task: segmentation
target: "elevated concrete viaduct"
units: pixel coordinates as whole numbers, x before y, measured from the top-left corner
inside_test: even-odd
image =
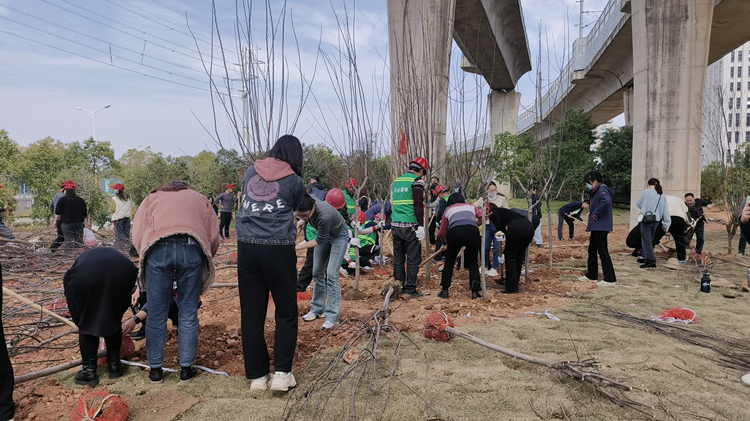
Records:
[[[388,0],[389,41],[391,73],[392,155],[398,171],[402,170],[413,156],[420,155],[427,157],[434,174],[443,175],[444,158],[446,154],[446,117],[451,41],[455,40],[464,54],[463,69],[482,75],[492,89],[489,100],[492,133],[515,132],[517,126],[520,94],[514,91],[517,82],[521,76],[531,70],[531,64],[520,0]],[[399,155],[399,150],[402,134],[409,140],[407,155]]]
[[[655,177],[661,180],[667,194],[681,196],[687,191],[699,191],[702,162],[701,135],[703,116],[703,99],[707,65],[750,39],[750,27],[745,22],[750,13],[750,2],[741,0],[611,0],[588,36],[575,41],[570,62],[542,100],[540,118],[532,111],[519,116],[519,133],[534,129],[540,139],[550,136],[553,124],[561,119],[566,109],[581,109],[591,117],[593,123],[599,125],[624,112],[627,124],[634,126],[631,226],[635,224],[638,212],[634,204],[647,179]]]

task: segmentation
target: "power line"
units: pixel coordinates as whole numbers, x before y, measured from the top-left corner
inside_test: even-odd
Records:
[[[171,65],[182,68],[205,75],[205,72],[180,64],[171,62],[134,50],[109,42],[73,29],[67,28],[54,22],[47,20],[19,10],[7,5],[0,3],[4,7],[21,14],[43,22],[77,34],[107,44],[141,56],[142,58],[145,57]],[[1,18],[23,25],[25,24],[6,17],[0,16]]]
[[[117,7],[127,11],[171,30],[187,36],[216,48],[225,48],[220,45],[216,45],[212,42],[193,34],[182,31],[164,23],[164,18],[146,10],[134,4],[130,3],[126,0],[121,0],[132,7],[152,16],[153,16],[161,20],[157,20],[129,9],[121,5],[116,4],[111,0],[105,0],[108,2]],[[225,51],[235,54],[239,53],[233,49],[226,48]]]
[[[116,68],[147,77],[167,82],[186,87],[207,92],[211,92],[211,90],[204,88],[202,88],[187,84],[164,78],[157,76],[151,75],[121,66],[110,63],[58,47],[10,32],[0,28],[0,33],[5,33],[12,36],[60,51],[112,67]]]
[[[137,61],[112,53],[111,47],[109,51],[100,49],[53,33],[35,27],[0,15],[0,19],[4,19],[25,27],[38,31],[63,40],[88,48],[101,53],[108,54],[110,57],[110,61],[114,57],[155,70],[173,75],[193,81],[201,83],[205,82],[205,81],[186,76],[146,64],[138,63]]]
[[[112,22],[116,23],[139,33],[174,45],[178,48],[184,49],[198,55],[190,55],[183,52],[179,51],[172,47],[165,46],[151,41],[152,44],[184,56],[200,60],[200,52],[180,45],[161,37],[152,34],[116,20],[73,3],[68,0],[60,0],[72,6]],[[41,0],[44,2],[67,12],[91,21],[116,31],[143,41],[150,41],[146,39],[139,36],[136,36],[123,30],[98,20],[53,3],[49,0]]]

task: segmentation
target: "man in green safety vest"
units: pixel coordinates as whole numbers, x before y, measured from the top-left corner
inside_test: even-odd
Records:
[[[394,279],[403,284],[403,294],[416,298],[424,296],[416,290],[416,281],[421,261],[421,242],[425,236],[424,221],[424,201],[425,185],[422,177],[426,176],[428,168],[428,163],[423,157],[418,157],[409,163],[409,171],[396,179],[393,185],[393,202],[392,227],[394,250]],[[406,262],[406,270],[403,266]]]
[[[355,208],[356,182],[354,178],[350,178],[346,180],[345,189],[345,195],[347,211],[350,217],[353,217],[355,212]]]
[[[380,255],[381,248],[378,244],[378,231],[391,229],[391,225],[386,225],[382,213],[378,213],[374,217],[372,221],[366,220],[362,223],[359,232],[359,249],[360,253],[359,263],[360,267],[369,270],[373,264],[375,264],[374,260]],[[350,273],[356,269],[354,260],[356,257],[356,246],[351,246],[346,261],[345,267]],[[360,212],[362,217],[364,213]]]

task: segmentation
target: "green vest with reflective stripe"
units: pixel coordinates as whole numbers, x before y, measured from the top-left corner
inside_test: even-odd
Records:
[[[345,191],[344,193],[345,195],[347,211],[349,215],[353,217],[356,209],[355,205],[355,201],[353,197],[352,197]]]
[[[413,205],[414,205],[412,186],[413,182],[419,177],[410,171],[395,179],[393,186],[393,206],[392,221],[394,222],[418,224]]]
[[[358,237],[360,240],[360,245],[361,247],[373,245],[376,243],[377,237],[377,231],[373,231],[372,233],[359,235]],[[365,221],[365,225],[364,223],[363,226],[367,226],[371,221]]]

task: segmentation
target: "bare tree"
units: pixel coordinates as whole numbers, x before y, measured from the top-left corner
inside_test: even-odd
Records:
[[[732,242],[739,226],[739,211],[744,200],[743,191],[747,170],[747,151],[741,151],[739,147],[732,153],[727,136],[732,131],[733,115],[727,112],[728,105],[734,103],[735,98],[728,95],[723,86],[719,83],[709,84],[705,96],[703,126],[703,137],[707,152],[704,156],[704,160],[718,163],[720,175],[719,182],[721,201],[724,207],[726,225],[728,254],[732,254],[733,249]],[[736,127],[740,121],[734,121]]]
[[[235,14],[232,31],[225,31],[220,26],[215,0],[212,0],[212,31],[209,51],[204,50],[194,37],[204,68],[209,80],[214,121],[212,130],[206,129],[221,150],[238,147],[247,161],[252,162],[263,153],[283,134],[294,133],[311,91],[310,86],[314,80],[318,57],[315,58],[315,65],[304,67],[312,69],[311,74],[306,74],[302,67],[301,51],[292,16],[287,6],[287,1],[275,2],[264,0],[262,14],[265,28],[258,32],[253,20],[258,5],[251,0],[235,0]],[[227,138],[222,136],[221,128],[225,118],[229,124],[230,134]],[[290,55],[288,29],[292,34],[292,47]],[[255,47],[260,35],[262,50]]]

